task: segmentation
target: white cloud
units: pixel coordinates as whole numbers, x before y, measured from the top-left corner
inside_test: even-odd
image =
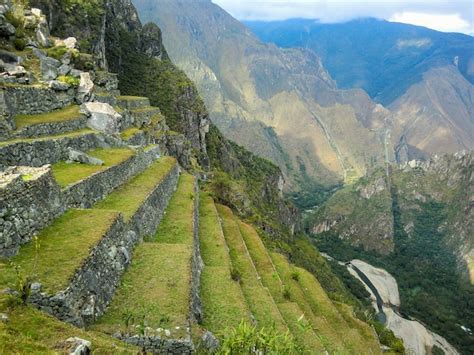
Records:
[[[326,23],[340,22],[362,17],[374,17],[389,20],[420,25],[443,31],[451,31],[468,33],[472,34],[474,30],[474,2],[470,0],[292,0],[212,0],[239,20],[273,20],[293,18],[297,17],[318,19]]]
[[[461,18],[460,14],[435,14],[411,12],[399,12],[401,13],[396,13],[388,20],[394,22],[398,22],[423,26],[445,32],[454,32],[473,33],[474,29],[471,23]]]

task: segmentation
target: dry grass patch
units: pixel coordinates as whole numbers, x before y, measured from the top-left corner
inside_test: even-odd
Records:
[[[140,129],[139,129],[135,127],[131,127],[125,130],[120,133],[120,137],[124,140],[127,140],[133,137],[140,132]]]

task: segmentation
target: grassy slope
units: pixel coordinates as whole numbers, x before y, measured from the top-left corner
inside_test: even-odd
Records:
[[[35,115],[21,115],[15,116],[15,120],[16,128],[19,129],[29,126],[39,124],[48,123],[63,122],[76,119],[81,118],[80,107],[77,105],[71,105],[59,110],[54,111],[47,113]]]
[[[136,328],[125,329],[124,315],[132,315],[137,325],[142,318],[146,325],[155,329],[160,327],[170,329],[173,337],[179,337],[184,335],[183,331],[188,325],[188,321],[191,273],[191,262],[193,237],[194,179],[191,175],[183,174],[180,179],[177,191],[171,199],[165,215],[154,238],[139,245],[135,250],[132,264],[123,276],[122,283],[107,311],[93,328],[110,333],[120,330],[126,332],[137,333]]]
[[[239,272],[241,287],[250,309],[260,326],[274,326],[281,331],[287,331],[288,328],[268,290],[263,286],[242,239],[239,228],[230,209],[218,204],[217,208],[222,220],[222,225],[225,238],[229,247],[229,251],[232,262],[233,268]]]
[[[100,159],[105,163],[101,166],[77,163],[73,163],[59,162],[52,165],[53,174],[60,186],[65,187],[70,184],[77,182],[93,174],[119,164],[130,158],[134,155],[134,151],[128,148],[122,148],[106,149],[100,148],[87,152],[91,156]]]
[[[238,283],[231,278],[231,263],[223,233],[215,205],[213,199],[205,193],[201,193],[199,215],[200,215],[199,228],[201,254],[205,266],[201,275],[201,299],[203,307],[204,319],[204,327],[217,334],[221,333],[228,328],[234,328],[238,326],[242,319],[250,321],[249,310],[240,287]]]
[[[79,337],[92,342],[92,352],[95,354],[138,354],[138,348],[124,343],[107,335],[92,331],[86,331],[60,321],[55,318],[33,308],[28,306],[17,305],[7,307],[5,302],[0,302],[0,312],[4,312],[8,314],[9,318],[9,323],[0,323],[0,354],[52,354],[63,353],[61,343],[70,337]]]
[[[95,208],[100,209],[116,210],[122,212],[127,219],[132,217],[143,201],[153,189],[167,174],[176,164],[176,159],[169,157],[163,157],[152,164],[149,168],[120,187],[111,194],[108,197],[96,204]]]
[[[117,212],[92,210],[70,210],[41,232],[38,236],[37,243],[32,241],[22,247],[18,255],[9,260],[14,264],[20,266],[24,276],[30,275],[43,284],[43,290],[52,293],[65,289],[74,273],[89,254],[91,249],[97,244],[118,216]],[[1,262],[0,285],[13,287],[16,281],[15,272],[11,266]]]

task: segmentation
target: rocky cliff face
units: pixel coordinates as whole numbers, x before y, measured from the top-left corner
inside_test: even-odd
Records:
[[[445,244],[456,254],[459,270],[473,280],[474,243],[473,208],[474,192],[472,183],[474,166],[472,152],[465,151],[452,155],[437,156],[425,161],[413,160],[391,169],[389,185],[382,169],[377,173],[362,179],[353,186],[346,187],[334,194],[309,220],[310,229],[316,234],[330,232],[354,245],[360,245],[367,249],[372,249],[381,254],[387,254],[393,251],[394,243],[394,207],[399,210],[403,230],[411,237],[417,213],[425,208],[429,202],[440,203],[443,207],[444,222],[439,229],[443,231]]]
[[[171,57],[195,82],[208,107],[213,122],[229,138],[277,164],[282,170],[290,188],[294,190],[308,189],[316,185],[330,186],[340,181],[362,175],[375,163],[383,161],[383,149],[376,132],[387,112],[371,101],[362,90],[339,91],[319,58],[309,51],[292,49],[282,50],[274,46],[262,43],[243,25],[210,1],[186,1],[136,0],[135,2],[141,16],[147,20],[155,22],[164,30],[164,41]],[[353,133],[348,137],[348,131]]]

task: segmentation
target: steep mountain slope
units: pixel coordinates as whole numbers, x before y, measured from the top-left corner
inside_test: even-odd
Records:
[[[402,311],[421,320],[430,327],[444,336],[456,347],[464,353],[472,352],[474,345],[469,331],[463,330],[460,325],[472,329],[473,307],[470,301],[474,294],[474,234],[472,201],[474,194],[472,181],[474,169],[473,152],[463,152],[453,155],[436,156],[426,162],[412,161],[399,167],[395,166],[390,169],[389,180],[382,169],[351,186],[347,186],[337,192],[308,219],[308,226],[316,237],[318,248],[341,260],[362,258],[377,266],[384,268],[397,278],[400,288]]]
[[[335,24],[325,24],[309,19],[293,19],[269,22],[257,21],[247,21],[243,22],[263,41],[274,43],[284,48],[299,47],[311,49],[321,57],[324,65],[341,88],[362,87],[372,97],[385,105],[389,105],[407,91],[410,86],[422,80],[422,74],[432,68],[456,63],[462,76],[471,83],[474,83],[474,37],[455,33],[444,33],[417,26],[368,18]]]
[[[474,53],[474,38],[462,34],[442,33],[421,27],[371,19],[357,20],[340,24],[322,24],[313,20],[294,19],[285,21],[265,22],[245,22],[262,40],[274,43],[285,48],[296,47],[311,49],[322,58],[322,62],[341,88],[362,88],[368,92],[373,99],[385,105],[393,114],[387,128],[391,130],[389,148],[395,150],[397,160],[401,162],[438,153],[453,153],[461,149],[474,149]]]
[[[319,60],[311,52],[292,49],[282,50],[272,45],[264,45],[240,23],[210,1],[184,1],[136,0],[135,3],[143,19],[156,22],[163,30],[165,43],[171,58],[195,81],[209,109],[211,119],[225,135],[254,152],[278,164],[293,189],[310,188],[316,184],[330,186],[339,181],[361,175],[371,166],[383,160],[383,149],[375,130],[381,127],[387,111],[375,103],[361,90],[339,91]],[[352,132],[349,140],[346,134],[347,130]]]
[[[52,37],[44,30],[46,18],[39,9],[25,9],[22,1],[0,8],[8,14],[0,19],[7,29],[16,26],[17,31],[1,32],[2,58],[15,59],[15,64],[2,62],[0,114],[0,198],[2,202],[0,250],[0,351],[17,353],[56,352],[140,353],[149,352],[177,354],[216,350],[226,353],[258,346],[269,352],[300,353],[304,349],[332,350],[381,353],[379,341],[371,327],[355,318],[354,306],[361,315],[361,305],[349,293],[305,235],[297,232],[299,217],[292,205],[283,199],[281,171],[276,166],[224,138],[215,126],[208,127],[207,112],[191,81],[168,60],[156,25],[142,25],[134,8],[128,0],[91,1],[36,1],[55,22],[51,23]],[[227,323],[219,321],[228,316],[229,294],[218,293],[223,285],[228,288],[240,311]],[[33,48],[18,49],[18,38],[30,43],[38,37],[49,40]],[[37,37],[33,26],[21,31],[27,20],[40,26]],[[333,336],[335,331],[345,335],[344,343]],[[205,268],[219,265],[218,274]],[[269,314],[258,303],[264,298]],[[242,342],[242,332],[253,337]],[[326,317],[336,321],[332,325],[323,321]],[[279,329],[262,327],[279,323]],[[78,41],[60,36],[76,35]],[[233,252],[242,247],[248,254]],[[214,205],[214,199],[229,206]],[[207,331],[210,326],[217,337]]]

